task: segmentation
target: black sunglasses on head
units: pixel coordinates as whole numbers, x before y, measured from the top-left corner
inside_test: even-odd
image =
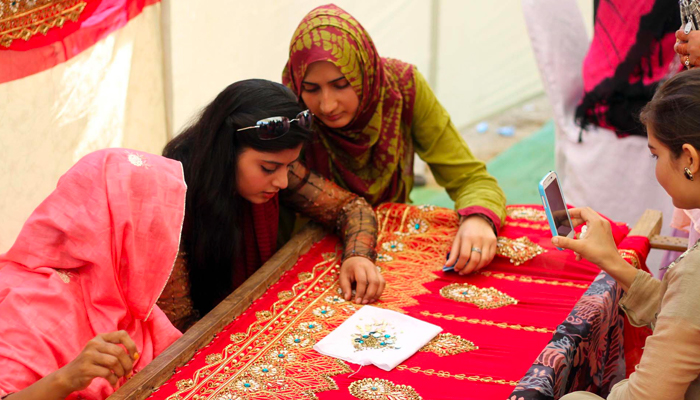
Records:
[[[313,114],[308,109],[297,114],[296,118],[290,120],[288,117],[282,116],[270,117],[257,121],[255,125],[237,129],[237,132],[252,129],[256,129],[258,132],[258,137],[262,140],[270,140],[279,138],[288,133],[292,122],[296,122],[300,127],[308,130],[311,129],[313,120]]]

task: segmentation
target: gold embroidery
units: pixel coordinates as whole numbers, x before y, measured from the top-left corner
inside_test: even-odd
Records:
[[[396,367],[397,370],[404,371],[404,370],[415,373],[421,373],[430,376],[435,375],[444,378],[453,378],[459,380],[466,380],[474,382],[491,383],[501,384],[502,385],[517,386],[517,381],[511,381],[504,379],[496,379],[492,377],[475,375],[468,376],[464,374],[452,374],[447,371],[436,371],[433,369],[422,370],[419,366],[410,367],[402,364]]]
[[[378,262],[390,262],[394,260],[392,256],[382,253],[380,254],[378,254],[377,261]]]
[[[70,283],[71,279],[72,275],[73,276],[72,272],[71,272],[64,270],[56,269],[58,270],[55,270],[60,279],[65,283]]]
[[[322,306],[316,308],[312,311],[314,315],[320,318],[329,318],[333,316],[336,312],[334,309],[327,306]]]
[[[510,226],[523,228],[530,229],[546,231],[551,229],[547,223],[531,223],[514,221],[508,220],[507,222],[506,220],[506,225]]]
[[[497,248],[497,255],[505,257],[510,259],[510,262],[517,266],[526,262],[541,254],[547,252],[542,247],[536,244],[526,237],[521,237],[517,239],[512,239],[504,237],[498,237]]]
[[[298,278],[300,282],[305,282],[310,280],[314,277],[313,276],[311,273],[307,272],[302,272],[298,274]]]
[[[383,322],[375,322],[358,328],[359,332],[352,335],[353,346],[357,352],[370,349],[399,349],[395,347],[396,343],[396,335],[391,333],[390,334],[391,328],[386,322],[382,321]]]
[[[268,319],[272,318],[272,314],[270,311],[266,310],[261,310],[263,311],[258,311],[255,313],[257,320],[261,322],[263,321],[270,320]]]
[[[624,249],[619,249],[618,251],[622,258],[637,269],[641,269],[641,263],[640,258],[636,251],[632,250]]]
[[[474,285],[454,283],[441,288],[440,293],[443,297],[460,302],[464,302],[475,305],[481,309],[494,309],[510,305],[517,304],[517,300],[498,290],[492,287],[488,288],[480,288]]]
[[[513,219],[522,219],[532,221],[547,221],[546,213],[542,210],[529,207],[507,207],[506,212],[507,216]]]
[[[230,338],[232,342],[237,343],[239,343],[245,340],[247,336],[245,333],[243,333],[239,332],[239,333],[232,334]]]
[[[394,240],[389,242],[382,243],[382,247],[385,251],[394,252],[399,252],[404,250],[404,244],[398,241]]]
[[[348,388],[351,395],[359,399],[368,400],[421,400],[422,398],[411,386],[403,385],[397,385],[390,381],[384,379],[374,378],[366,378],[353,382]]]
[[[290,299],[294,296],[292,292],[288,290],[283,290],[285,291],[280,291],[278,294],[278,299],[281,300],[286,300]]]
[[[473,318],[461,317],[457,317],[452,314],[445,315],[441,313],[432,313],[428,311],[422,311],[420,314],[424,316],[430,316],[443,319],[469,323],[490,326],[494,326],[503,329],[507,329],[522,330],[531,332],[548,333],[554,333],[555,329],[541,328],[530,326],[524,326],[517,324],[509,324],[505,322],[496,322],[488,320],[482,320]]]
[[[515,281],[523,283],[528,283],[543,284],[557,286],[573,287],[576,288],[586,289],[591,285],[587,284],[583,284],[575,283],[571,281],[556,281],[548,280],[537,278],[533,278],[529,276],[521,275],[515,275],[500,273],[494,273],[490,271],[484,271],[479,274],[497,279],[502,279],[510,281]]]
[[[219,362],[223,360],[223,358],[221,354],[217,353],[213,353],[208,355],[205,357],[205,362],[208,364],[214,364]]]
[[[433,205],[421,205],[417,206],[417,209],[424,212],[428,212],[436,210],[437,207]]]
[[[472,342],[462,338],[458,335],[455,335],[448,333],[439,334],[418,351],[425,352],[432,352],[441,357],[446,356],[469,352],[479,348]]]
[[[429,225],[425,220],[418,218],[414,218],[410,220],[406,226],[409,234],[421,234],[427,232]]]
[[[11,0],[0,0],[0,46],[9,47],[14,40],[19,39],[27,40],[39,33],[46,35],[51,28],[63,26],[67,20],[77,21],[87,4],[85,1],[75,0],[55,0],[43,1],[38,6],[36,0],[27,1]]]
[[[183,391],[189,389],[194,386],[194,381],[191,379],[182,379],[184,380],[179,380],[176,384],[176,388],[177,386],[178,390]]]

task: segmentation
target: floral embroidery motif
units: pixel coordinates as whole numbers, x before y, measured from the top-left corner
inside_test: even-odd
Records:
[[[443,297],[460,302],[464,302],[475,305],[481,309],[493,309],[515,304],[517,304],[517,300],[498,290],[492,287],[488,288],[480,288],[474,285],[454,283],[441,288],[440,293]]]
[[[404,249],[404,244],[398,241],[393,240],[395,241],[392,241],[386,242],[382,244],[382,248],[386,251],[392,252],[396,252],[403,251]]]
[[[322,331],[324,329],[323,324],[319,323],[315,321],[309,321],[307,322],[303,322],[299,324],[298,328],[302,331],[313,334],[314,333],[318,333]]]
[[[409,234],[421,234],[427,232],[429,225],[425,220],[417,218],[413,218],[415,219],[410,220],[407,225],[407,229]]]
[[[544,210],[527,207],[507,207],[506,212],[507,216],[513,219],[522,219],[530,221],[546,221],[547,219],[546,215]]]
[[[191,388],[195,385],[192,379],[182,379],[184,380],[180,380],[176,383],[176,387],[180,390],[186,390]]]
[[[259,391],[261,388],[261,384],[257,380],[248,378],[243,378],[236,381],[233,385],[235,389],[241,392],[248,393],[253,393]]]
[[[264,364],[260,364],[252,366],[250,370],[250,374],[254,377],[264,382],[266,382],[279,379],[284,377],[284,370],[272,364]]]
[[[459,354],[479,349],[474,343],[463,338],[458,335],[454,335],[449,333],[440,333],[422,348],[418,351],[425,352],[432,352],[441,357]]]
[[[421,211],[427,212],[436,210],[436,206],[432,205],[420,205],[416,207]]]
[[[269,360],[274,363],[287,363],[295,361],[296,357],[296,354],[284,348],[280,348],[270,354]]]
[[[71,272],[64,270],[56,269],[58,270],[55,270],[57,274],[62,281],[67,284],[71,282],[71,277],[73,276],[72,272]]]
[[[284,339],[284,343],[289,347],[308,347],[312,340],[311,339],[308,334],[304,333],[294,333],[289,335]]]
[[[127,156],[128,160],[131,164],[135,166],[140,167],[150,168],[150,166],[147,162],[147,161],[146,157],[140,154],[128,151],[126,151]]]
[[[311,273],[307,272],[302,272],[298,274],[298,278],[300,282],[304,282],[308,281],[313,278],[313,275]]]
[[[504,237],[498,237],[497,246],[497,255],[505,257],[510,259],[510,262],[517,266],[522,264],[547,251],[540,246],[536,244],[526,237],[521,237],[517,239],[512,239]]]
[[[291,291],[287,290],[282,291],[278,292],[278,299],[281,300],[286,300],[290,299],[295,296],[294,295]]]
[[[384,321],[380,322],[375,322],[361,327],[357,327],[359,332],[352,335],[353,345],[356,351],[361,351],[371,349],[379,349],[383,350],[388,349],[400,349],[396,345],[397,340],[396,335],[390,325]]]
[[[223,360],[223,358],[221,354],[217,353],[212,353],[214,354],[210,354],[205,357],[205,362],[208,364],[214,364],[219,362]]]
[[[324,298],[324,300],[326,303],[333,304],[337,304],[344,303],[345,301],[342,297],[335,295],[337,296],[328,296]]]
[[[329,318],[333,316],[336,312],[335,310],[327,306],[322,306],[314,309],[312,313],[316,316],[320,318]]]
[[[382,254],[378,254],[377,258],[377,262],[390,262],[394,260],[395,259],[391,256],[384,253],[380,253]]]
[[[359,399],[368,400],[421,400],[422,398],[411,386],[403,385],[397,385],[388,380],[376,378],[367,378],[353,382],[348,388],[351,395]]]
[[[231,341],[235,343],[239,343],[245,340],[247,336],[246,335],[245,333],[239,332],[238,333],[232,334],[230,337]]]
[[[271,317],[272,319],[272,313],[268,310],[264,310],[262,311],[258,311],[255,313],[257,320],[261,322],[269,320]]]

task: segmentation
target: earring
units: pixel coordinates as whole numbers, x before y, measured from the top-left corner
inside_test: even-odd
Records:
[[[691,173],[690,169],[686,167],[684,170],[685,177],[689,180],[692,181],[694,180],[693,174]]]

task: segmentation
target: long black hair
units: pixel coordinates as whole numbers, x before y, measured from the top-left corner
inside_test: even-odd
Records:
[[[236,132],[240,128],[254,125],[258,120],[274,116],[285,116],[292,119],[302,110],[294,93],[281,84],[259,79],[252,79],[234,83],[222,91],[183,132],[168,143],[162,152],[164,156],[182,162],[187,185],[186,210],[180,247],[184,251],[188,267],[194,308],[203,314],[209,311],[233,290],[233,268],[243,251],[242,232],[242,212],[244,199],[236,193],[236,167],[238,157],[243,150],[250,148],[265,152],[275,152],[296,148],[308,139],[310,133],[293,122],[287,135],[271,140],[260,140],[255,129]]]

